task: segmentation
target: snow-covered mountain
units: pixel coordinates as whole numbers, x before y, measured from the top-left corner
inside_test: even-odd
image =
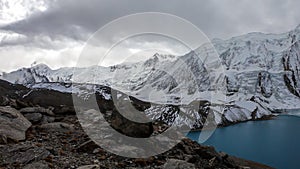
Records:
[[[12,83],[23,84],[31,88],[50,88],[71,93],[70,88],[56,83],[50,83],[48,82],[71,83],[80,83],[99,84],[111,87],[142,100],[163,104],[183,104],[187,105],[196,100],[205,100],[209,102],[209,107],[213,112],[218,125],[226,120],[230,122],[241,121],[259,118],[265,115],[269,115],[272,111],[286,109],[300,109],[300,25],[297,28],[287,33],[275,34],[251,33],[226,40],[217,39],[212,41],[212,44],[205,44],[185,55],[181,56],[161,55],[155,53],[152,57],[145,61],[134,63],[126,63],[109,67],[93,66],[85,68],[62,68],[55,70],[51,70],[48,66],[41,64],[33,66],[29,68],[23,68],[13,72],[2,74],[0,78],[8,81]],[[166,109],[159,107],[153,107],[146,111],[149,116],[154,117],[158,116],[156,109]],[[198,110],[192,114],[201,120]],[[218,52],[218,59],[212,57]]]
[[[192,96],[195,97],[197,92],[202,91],[206,91],[209,87],[209,75],[204,65],[199,57],[194,53],[192,52],[183,56],[175,58],[175,56],[163,55],[156,54],[144,62],[122,64],[109,67],[93,66],[86,68],[63,68],[56,70],[51,70],[47,65],[41,64],[33,66],[29,68],[24,68],[10,73],[6,73],[1,76],[1,78],[12,83],[22,84],[32,88],[38,87],[48,82],[75,83],[80,83],[99,84],[109,86],[129,94],[137,96],[141,99],[162,102],[161,97],[154,97],[163,95],[171,98],[183,96],[182,99],[186,99],[187,102],[190,101]]]
[[[257,97],[267,103],[269,108],[276,109],[288,109],[299,108],[299,85],[300,81],[299,70],[300,62],[299,57],[300,29],[300,25],[297,28],[287,33],[281,34],[272,34],[252,33],[234,38],[224,41],[218,41],[214,42],[215,48],[219,51],[221,59],[227,70],[226,72],[227,88],[228,92],[232,92],[232,96],[227,96],[231,98],[237,95],[239,100],[248,99],[253,96]]]

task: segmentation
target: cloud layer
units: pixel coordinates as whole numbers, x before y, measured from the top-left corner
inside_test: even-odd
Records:
[[[20,0],[23,13],[14,15],[7,12],[7,17],[0,18],[0,24],[6,23],[0,27],[0,58],[8,62],[0,62],[0,70],[9,71],[16,69],[23,66],[29,66],[33,61],[44,62],[54,68],[65,66],[75,66],[82,47],[87,39],[97,30],[109,22],[125,15],[141,12],[161,12],[173,14],[186,19],[201,29],[210,39],[215,38],[220,38],[225,39],[235,36],[255,31],[260,32],[276,33],[285,32],[294,28],[300,23],[300,13],[298,9],[300,5],[300,1],[294,0],[288,0],[284,1],[276,0],[226,0],[222,1],[216,0],[204,1],[192,0],[187,2],[179,0],[153,1],[129,0],[88,0],[84,1],[64,0],[54,0],[50,1],[36,0],[31,1],[27,0]],[[143,48],[143,45],[137,45],[141,42],[130,41],[131,44],[127,45],[133,48]],[[10,12],[8,3],[0,3],[0,8]],[[167,48],[172,47],[172,44],[162,43]],[[38,4],[39,8],[33,8],[34,4]],[[153,43],[153,47],[158,44]],[[18,18],[13,21],[12,18]]]

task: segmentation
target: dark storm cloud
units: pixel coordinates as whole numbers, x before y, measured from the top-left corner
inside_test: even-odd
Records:
[[[130,14],[140,12],[148,12],[150,11],[170,13],[186,19],[190,21],[201,29],[210,37],[228,38],[232,36],[252,31],[281,32],[291,29],[300,23],[300,13],[297,8],[299,7],[300,3],[296,0],[281,1],[277,0],[247,0],[221,0],[200,1],[196,0],[184,1],[180,0],[156,1],[130,0],[88,0],[84,1],[62,0],[51,4],[49,10],[43,13],[36,13],[28,18],[13,24],[6,26],[4,29],[10,30],[31,35],[34,34],[45,34],[51,36],[63,35],[71,37],[76,40],[85,40],[88,38],[87,33],[92,33],[107,23],[119,17]]]

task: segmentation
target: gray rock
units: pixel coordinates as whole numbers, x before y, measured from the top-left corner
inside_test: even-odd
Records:
[[[62,115],[69,114],[76,114],[76,112],[74,108],[74,106],[69,106],[66,105],[62,106],[58,108],[54,109],[56,110],[55,113],[56,114]]]
[[[52,117],[44,115],[41,121],[42,124],[51,123],[53,123],[55,121],[55,117]]]
[[[140,123],[129,120],[122,115],[117,111],[113,111],[111,119],[111,126],[116,130],[121,133],[131,137],[142,138],[147,138],[151,136],[153,132],[153,126],[151,122],[145,123]],[[139,117],[139,118],[145,121],[148,120],[147,117]],[[127,117],[129,116],[133,116],[134,113],[127,113],[126,116]]]
[[[3,163],[3,164],[10,165],[15,163],[24,165],[28,164],[32,162],[37,162],[46,158],[50,155],[50,152],[45,149],[46,148],[38,147],[26,144],[19,144],[17,145],[8,145],[4,147],[2,147],[0,151],[2,155]]]
[[[7,144],[7,139],[6,135],[0,135],[0,144]]]
[[[86,166],[81,166],[76,169],[100,169],[100,166],[98,165],[84,165]]]
[[[24,114],[24,115],[28,120],[34,124],[35,124],[41,121],[43,117],[43,115],[39,113],[26,113],[28,114]]]
[[[74,130],[74,126],[73,124],[69,124],[61,122],[55,122],[53,123],[49,123],[40,125],[39,128],[40,129],[50,131],[65,132],[72,131]]]
[[[89,140],[79,145],[76,149],[78,152],[92,152],[96,149],[100,147],[99,146],[91,140]]]
[[[25,140],[25,133],[29,127],[31,127],[32,124],[20,113],[16,109],[9,107],[0,107],[0,135],[2,135],[2,137],[6,137],[7,139],[11,139],[17,141]]]
[[[195,169],[195,165],[191,163],[189,163],[185,161],[174,159],[168,159],[164,166],[163,165],[163,169]]]
[[[48,163],[47,165],[45,162],[39,161],[40,162],[35,162],[27,165],[22,169],[49,169]]]
[[[0,96],[0,106],[8,106],[10,104],[10,100],[6,97],[4,96]]]
[[[19,111],[23,114],[30,113],[40,113],[46,115],[53,116],[55,115],[52,110],[41,107],[27,107],[22,109]]]

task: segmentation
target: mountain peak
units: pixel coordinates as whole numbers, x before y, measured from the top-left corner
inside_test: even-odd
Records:
[[[31,68],[34,68],[34,69],[50,69],[50,67],[47,65],[43,63],[40,63],[38,64],[35,62],[33,64],[31,64]],[[35,63],[35,64],[34,64]]]
[[[172,60],[177,58],[173,55],[169,54],[162,54],[156,53],[153,55],[153,59],[154,58],[158,59],[162,61],[163,60]]]
[[[152,56],[155,57],[159,57],[161,55],[158,53],[156,53]]]
[[[295,30],[299,30],[300,32],[300,24],[298,24],[295,29]]]

